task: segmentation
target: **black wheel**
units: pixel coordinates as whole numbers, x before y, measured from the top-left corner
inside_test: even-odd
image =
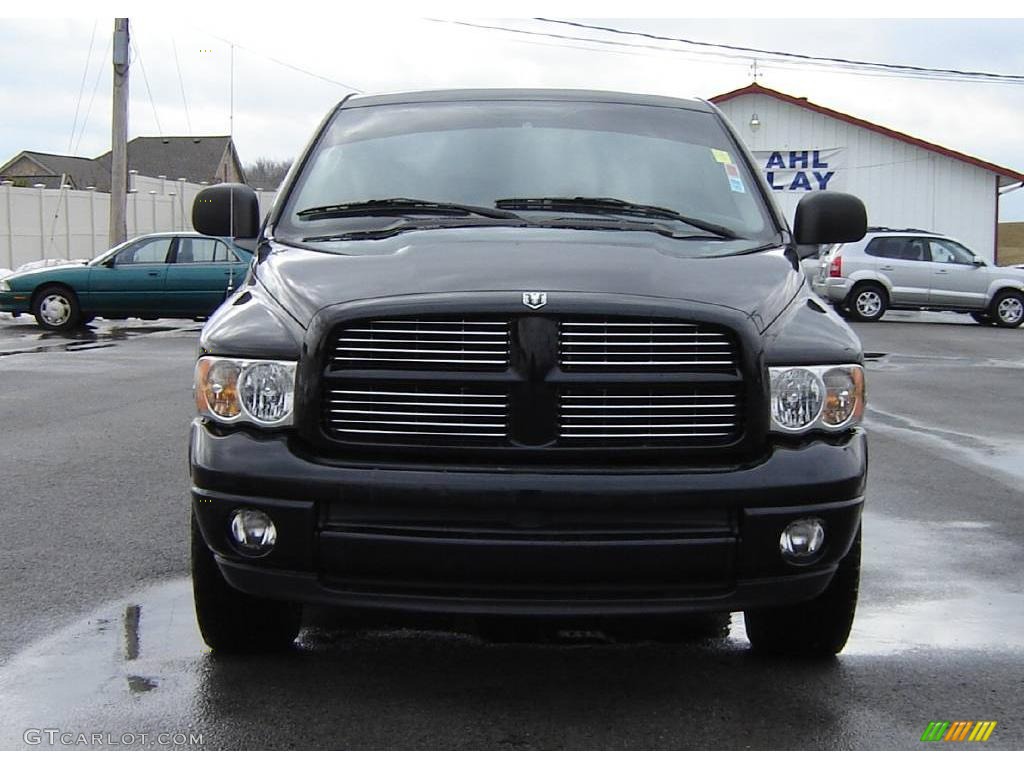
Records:
[[[792,605],[745,611],[746,633],[755,652],[773,655],[813,658],[828,657],[839,653],[846,644],[852,625],[858,597],[861,551],[861,533],[859,529],[850,550],[840,562],[834,577],[824,592],[812,600]]]
[[[1016,328],[1024,322],[1024,294],[1012,289],[1005,289],[996,294],[989,308],[989,316],[995,325],[1006,328]]]
[[[846,303],[851,319],[867,322],[877,321],[884,315],[888,306],[888,298],[884,289],[877,285],[868,283],[855,288]]]
[[[230,586],[222,575],[193,515],[191,523],[191,570],[196,616],[203,639],[217,653],[246,653],[284,650],[291,647],[301,627],[301,605],[255,597],[241,592]]]
[[[848,319],[850,316],[850,312],[847,307],[842,304],[834,304],[833,306],[837,313],[838,314],[845,319]]]
[[[32,310],[38,325],[48,330],[59,331],[67,331],[78,327],[82,321],[82,316],[77,298],[73,290],[60,286],[48,286],[39,291],[33,302]]]
[[[977,323],[984,325],[991,325],[992,321],[991,317],[987,313],[977,312],[971,312],[970,315]]]

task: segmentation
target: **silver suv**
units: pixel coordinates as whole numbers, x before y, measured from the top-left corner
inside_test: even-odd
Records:
[[[875,321],[881,318],[888,308],[947,310],[969,313],[979,323],[1014,328],[1024,322],[1024,271],[1007,267],[990,266],[954,238],[915,229],[870,228],[866,236],[858,242],[833,246],[822,260],[813,282],[814,291],[835,305],[838,311],[852,320]]]

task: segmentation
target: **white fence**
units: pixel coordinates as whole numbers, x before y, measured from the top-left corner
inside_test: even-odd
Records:
[[[25,263],[43,259],[89,259],[108,249],[110,194],[91,190],[28,188],[14,187],[9,181],[0,185],[0,268],[14,269]],[[154,232],[191,230],[191,211],[193,199],[204,186],[182,180],[172,181],[160,178],[145,177],[131,173],[126,213],[127,238]],[[268,211],[276,192],[258,190],[261,214]]]

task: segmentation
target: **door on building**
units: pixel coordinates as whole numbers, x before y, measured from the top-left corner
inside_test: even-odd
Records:
[[[932,268],[925,239],[916,237],[886,237],[876,237],[866,248],[865,252],[876,257],[876,269],[891,282],[890,304],[897,306],[923,306],[928,303]]]
[[[173,238],[169,237],[152,237],[132,241],[98,265],[91,267],[87,291],[82,298],[83,309],[87,312],[136,315],[160,314],[161,298],[167,270],[167,261]]]
[[[209,316],[225,298],[229,286],[237,286],[243,277],[246,266],[224,242],[218,239],[199,236],[178,236],[176,240],[165,283],[166,301],[173,314],[185,316]]]
[[[987,291],[990,281],[987,268],[974,263],[976,258],[972,252],[958,243],[944,239],[930,238],[929,243],[932,265],[932,271],[930,291],[932,305],[962,308],[984,309],[988,302]]]

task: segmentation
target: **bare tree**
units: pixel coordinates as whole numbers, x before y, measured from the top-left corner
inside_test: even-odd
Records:
[[[275,160],[269,158],[261,157],[256,159],[253,163],[244,165],[243,169],[247,183],[253,187],[259,187],[270,190],[276,189],[282,181],[293,163],[293,159]]]

